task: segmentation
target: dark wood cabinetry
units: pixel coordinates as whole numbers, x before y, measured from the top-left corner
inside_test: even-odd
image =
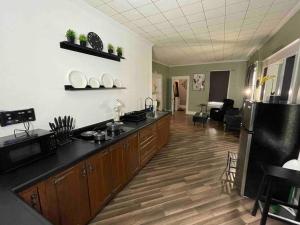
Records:
[[[167,144],[169,140],[170,126],[170,116],[165,116],[165,117],[158,121],[157,124],[157,136],[158,140],[157,141],[158,149],[160,149]]]
[[[160,148],[167,144],[169,137],[169,130],[170,116],[165,116],[157,122],[146,127],[113,145],[97,153],[56,175],[19,193],[19,196],[32,207],[42,214],[54,225],[83,225],[88,223],[104,206],[111,198],[121,190],[126,183],[130,181],[140,168],[146,164]]]
[[[50,220],[53,224],[68,225],[83,225],[87,223],[91,217],[90,211],[89,196],[87,178],[87,171],[85,166],[85,162],[81,162],[73,167],[68,169],[57,175],[49,179],[40,185],[41,187],[41,204],[43,215]]]
[[[110,147],[111,154],[112,158],[112,166],[113,164],[112,171],[112,189],[113,193],[115,193],[119,191],[125,182],[124,165],[123,155],[124,151],[124,145],[125,145],[124,141],[122,141]]]
[[[139,160],[138,141],[138,137],[137,133],[136,133],[127,138],[126,141],[124,151],[124,160],[126,181],[130,180],[139,169]]]
[[[91,213],[93,216],[97,214],[105,203],[106,203],[111,195],[112,189],[112,160],[111,153],[108,148],[102,151],[102,152],[98,153],[86,160],[86,166],[88,177],[88,182],[90,202]]]
[[[39,196],[38,189],[37,185],[31,187],[30,188],[25,190],[25,191],[20,192],[19,195],[26,203],[39,212],[41,212],[40,201]]]

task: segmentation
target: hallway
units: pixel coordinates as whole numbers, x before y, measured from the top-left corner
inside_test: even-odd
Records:
[[[238,134],[224,133],[222,127],[211,120],[203,129],[201,125],[193,126],[190,116],[186,116],[183,112],[178,112],[171,118],[171,135],[169,144],[148,163],[141,171],[127,186],[124,190],[119,193],[115,199],[111,201],[91,223],[92,225],[113,224],[123,225],[144,224],[161,224],[188,225],[192,224],[231,225],[241,225],[245,224],[254,225],[259,224],[259,216],[253,218],[249,212],[253,204],[252,200],[240,197],[235,191],[230,189],[227,185],[223,186],[219,180],[226,163],[227,151],[238,151]],[[268,219],[268,224],[282,224],[281,222],[275,221]]]

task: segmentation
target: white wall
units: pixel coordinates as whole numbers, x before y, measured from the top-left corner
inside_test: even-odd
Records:
[[[144,98],[151,95],[152,53],[152,45],[126,28],[111,19],[81,0],[11,0],[2,2],[0,10],[0,110],[13,110],[34,107],[36,112],[37,121],[33,123],[35,128],[43,128],[48,129],[48,122],[58,115],[71,115],[76,118],[77,127],[99,122],[113,117],[113,105],[114,99],[119,98],[126,103],[125,111],[129,111],[142,108]],[[66,50],[59,48],[59,42],[65,39],[64,34],[68,28],[74,29],[78,34],[93,31],[99,35],[104,43],[106,49],[108,43],[123,47],[126,60],[118,62]],[[111,74],[116,78],[120,78],[127,90],[104,90],[68,92],[64,90],[64,84],[68,84],[67,74],[70,69],[75,69],[85,72],[88,77],[101,75],[105,72]],[[0,136],[12,134],[13,129],[22,127],[22,125],[8,126],[0,129]]]

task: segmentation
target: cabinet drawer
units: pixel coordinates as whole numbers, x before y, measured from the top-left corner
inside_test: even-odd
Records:
[[[143,129],[139,132],[139,144],[142,145],[150,139],[156,135],[156,124],[152,124],[154,125],[150,125],[150,126]]]

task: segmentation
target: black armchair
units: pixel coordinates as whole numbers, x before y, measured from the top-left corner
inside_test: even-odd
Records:
[[[241,123],[242,119],[241,111],[237,108],[235,108],[227,110],[224,116],[224,130],[226,131],[230,130],[234,130],[239,131],[241,127]]]
[[[227,110],[232,109],[234,104],[234,100],[230,99],[224,99],[223,104],[224,105],[220,108],[211,108],[210,113],[210,118],[214,120],[223,122],[224,118],[224,116]]]

